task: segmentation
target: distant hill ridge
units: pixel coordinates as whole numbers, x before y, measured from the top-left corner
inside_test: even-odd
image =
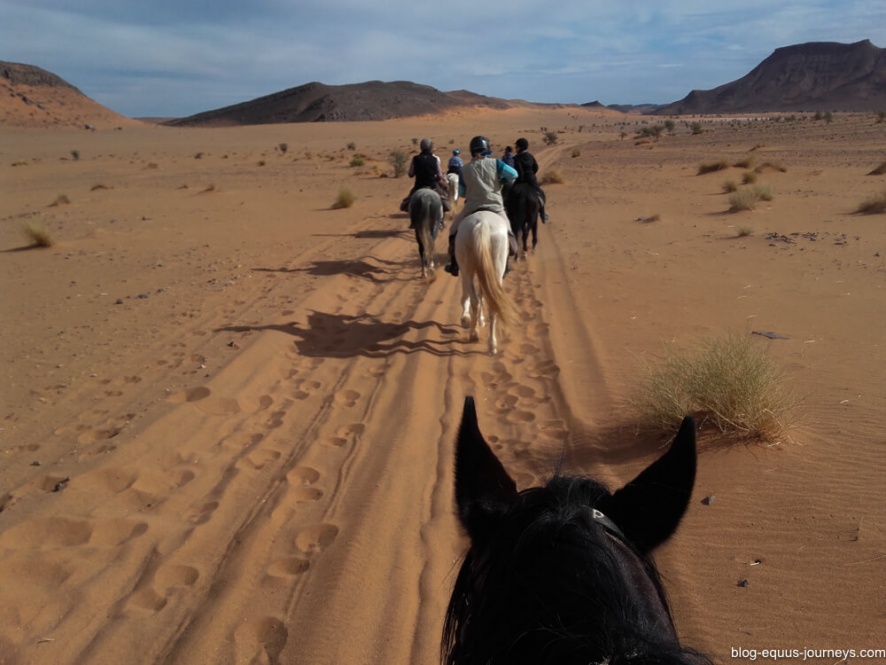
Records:
[[[363,83],[335,86],[314,82],[234,105],[166,122],[172,126],[261,124],[299,122],[367,121],[424,115],[464,106],[485,106],[493,108],[509,108],[511,104],[503,100],[482,96],[467,91],[443,92],[430,86],[404,81],[388,82],[371,81]]]
[[[681,100],[657,109],[654,113],[661,115],[715,114],[777,111],[806,111],[819,110],[842,111],[886,111],[886,49],[878,48],[867,39],[851,44],[828,42],[813,42],[779,48],[744,77],[711,90],[694,90]]]
[[[623,112],[668,115],[743,113],[778,111],[886,111],[886,51],[866,40],[850,44],[814,42],[779,48],[742,78],[710,90],[693,90],[682,100],[665,105],[603,106],[597,101],[580,106]],[[313,82],[237,104],[164,122],[173,126],[229,126],[278,123],[381,120],[426,115],[453,109],[579,106],[574,104],[542,104],[488,97],[465,90],[443,92],[433,87],[405,81],[373,81],[336,86]],[[0,98],[0,123],[12,126],[62,126],[119,124],[129,120],[98,104],[60,77],[33,65],[0,61],[0,89],[6,95]]]

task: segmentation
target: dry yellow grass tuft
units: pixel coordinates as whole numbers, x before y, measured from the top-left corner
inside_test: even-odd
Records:
[[[746,437],[772,441],[780,438],[793,421],[793,414],[800,401],[788,390],[781,370],[774,364],[762,345],[746,335],[731,334],[701,342],[694,350],[683,353],[668,351],[659,366],[645,365],[645,382],[637,391],[633,404],[644,427],[657,430],[671,430],[686,415],[694,415],[702,425],[709,424],[724,432],[737,433]]]

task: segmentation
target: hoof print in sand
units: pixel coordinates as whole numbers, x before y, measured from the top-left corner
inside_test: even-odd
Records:
[[[318,553],[328,548],[335,539],[339,532],[339,528],[335,525],[323,523],[309,526],[301,530],[295,537],[295,545],[300,552],[307,554],[314,553]]]

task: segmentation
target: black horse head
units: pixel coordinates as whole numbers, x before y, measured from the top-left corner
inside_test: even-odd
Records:
[[[686,418],[669,450],[624,487],[612,494],[603,485],[588,478],[556,476],[545,486],[520,492],[481,434],[472,397],[467,399],[457,441],[455,492],[459,518],[472,542],[456,581],[444,625],[443,658],[448,665],[530,664],[588,665],[592,663],[708,663],[705,658],[679,644],[662,585],[648,553],[672,535],[688,506],[695,478],[696,458],[694,422]]]

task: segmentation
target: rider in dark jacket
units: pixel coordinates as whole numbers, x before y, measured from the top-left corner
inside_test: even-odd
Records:
[[[528,152],[528,141],[524,138],[519,138],[515,143],[517,151],[514,160],[514,167],[518,174],[515,184],[522,183],[526,183],[532,186],[537,192],[539,196],[539,211],[543,222],[547,222],[549,218],[545,210],[546,196],[544,192],[537,181],[536,174],[538,170],[538,165],[536,160],[532,154]]]
[[[433,153],[434,145],[432,140],[428,138],[423,138],[420,144],[421,152],[413,157],[407,174],[414,179],[414,184],[408,195],[400,204],[400,210],[406,213],[412,195],[416,190],[424,188],[434,189],[440,196],[445,211],[451,211],[449,196],[444,184],[445,178],[442,173],[440,159]]]

